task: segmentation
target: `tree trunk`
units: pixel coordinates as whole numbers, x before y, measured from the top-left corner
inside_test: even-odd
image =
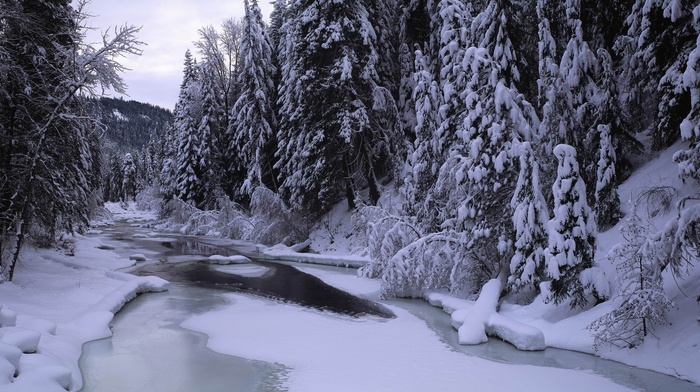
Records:
[[[346,185],[345,189],[348,206],[348,211],[352,211],[356,209],[355,194],[352,177],[347,160],[348,159],[344,159],[345,184]]]

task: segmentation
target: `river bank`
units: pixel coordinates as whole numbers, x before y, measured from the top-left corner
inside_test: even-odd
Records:
[[[389,305],[396,317],[392,319],[340,315],[245,293],[220,293],[220,306],[184,317],[180,326],[205,334],[208,348],[226,355],[275,365],[285,369],[285,377],[268,390],[313,391],[330,390],[349,390],[382,391],[463,390],[466,384],[486,390],[592,390],[628,390],[631,384],[607,379],[588,370],[570,370],[547,367],[499,363],[458,352],[424,320],[401,306]],[[163,290],[167,285],[161,278],[137,277],[113,271],[131,266],[139,260],[154,263],[162,256],[162,244],[169,239],[147,229],[129,228],[139,224],[134,211],[130,222],[121,225],[119,232],[107,226],[88,236],[77,238],[75,256],[65,256],[52,251],[37,251],[26,256],[14,283],[0,285],[0,303],[4,304],[1,320],[8,325],[14,323],[16,327],[2,326],[4,338],[15,335],[14,342],[22,346],[23,354],[4,345],[0,351],[0,391],[78,391],[83,383],[78,364],[82,343],[111,335],[110,327],[114,313],[138,292]],[[356,295],[377,299],[379,281],[356,277],[350,270],[306,266],[295,264],[296,268],[318,277],[327,283]],[[161,385],[152,385],[152,391],[167,390]],[[14,332],[36,331],[22,334]]]

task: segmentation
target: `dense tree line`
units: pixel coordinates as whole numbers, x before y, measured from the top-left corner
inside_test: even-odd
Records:
[[[62,233],[71,233],[87,226],[91,209],[100,202],[99,192],[101,159],[97,128],[93,118],[88,114],[83,97],[107,87],[122,92],[126,89],[118,73],[125,69],[114,59],[126,54],[139,54],[138,28],[127,26],[117,28],[103,35],[103,47],[94,47],[84,41],[85,21],[84,2],[78,2],[75,8],[67,0],[30,0],[26,1],[3,1],[0,8],[0,281],[12,279],[24,243],[30,238],[43,245],[54,244]]]
[[[181,93],[165,146],[170,149],[161,172],[161,190],[166,198],[178,198],[202,209],[217,208],[216,197],[224,196],[247,206],[257,185],[276,192],[291,208],[316,218],[344,198],[350,209],[378,203],[382,190],[378,178],[391,180],[405,200],[398,211],[364,207],[357,212],[369,223],[371,263],[361,272],[382,279],[384,295],[418,296],[436,287],[474,296],[488,279],[498,278],[505,294],[530,298],[544,290],[548,300],[576,307],[603,300],[610,295],[595,261],[597,230],[610,228],[622,218],[617,185],[629,175],[636,155],[668,146],[680,137],[693,141],[699,137],[698,2],[633,0],[600,3],[586,0],[392,0],[356,2],[277,0],[268,25],[264,24],[255,0],[245,1],[245,19],[224,24],[222,33],[206,27],[198,44],[200,62],[187,52]],[[675,155],[683,176],[698,179],[698,143]],[[681,224],[662,241],[683,242]],[[655,256],[660,268],[676,264]]]
[[[103,139],[111,148],[123,153],[127,151],[141,149],[153,139],[159,140],[172,120],[172,113],[168,110],[153,105],[120,98],[98,97],[100,98],[88,98],[87,106],[92,117],[96,118],[103,127]]]

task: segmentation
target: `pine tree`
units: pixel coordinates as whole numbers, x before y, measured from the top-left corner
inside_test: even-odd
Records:
[[[185,55],[183,79],[179,96],[174,113],[174,128],[176,140],[175,179],[175,196],[196,206],[201,206],[205,199],[205,187],[206,181],[204,177],[206,169],[202,164],[206,147],[205,142],[199,132],[202,115],[201,110],[201,84],[197,65],[188,49]]]
[[[136,164],[133,158],[132,154],[128,153],[123,157],[122,168],[122,186],[123,196],[121,199],[126,202],[131,197],[134,201],[136,196],[137,184],[137,169]]]
[[[272,62],[270,40],[265,31],[262,16],[256,0],[250,3],[246,0],[244,4],[246,13],[243,22],[244,31],[241,40],[241,52],[243,63],[243,70],[239,76],[239,83],[242,88],[242,93],[232,110],[232,122],[229,127],[229,132],[232,136],[231,148],[237,158],[235,162],[238,166],[238,171],[246,173],[246,177],[241,186],[240,192],[250,197],[257,186],[264,185],[274,188],[274,175],[272,171],[273,163],[270,146],[274,144],[274,130],[276,122],[273,110],[274,94],[273,76],[276,72]]]
[[[203,173],[204,195],[203,208],[213,208],[219,195],[225,194],[224,190],[228,184],[223,180],[228,168],[227,161],[227,152],[228,148],[225,125],[226,118],[217,89],[216,75],[214,66],[208,62],[200,65],[200,80],[201,118],[198,127],[197,133],[201,139],[202,149],[200,163]]]
[[[436,34],[437,60],[438,67],[436,77],[440,88],[437,129],[435,137],[438,154],[435,163],[439,168],[449,156],[449,151],[457,141],[456,131],[458,124],[462,121],[463,101],[460,95],[465,90],[468,76],[462,65],[465,50],[472,44],[471,30],[472,20],[472,14],[471,3],[464,4],[461,0],[441,0],[436,3],[436,9],[432,24]]]
[[[508,87],[515,87],[520,80],[520,72],[518,66],[518,60],[516,51],[512,43],[510,30],[512,22],[509,17],[510,8],[512,4],[499,0],[489,0],[485,9],[476,16],[473,21],[471,34],[475,42],[479,47],[487,49],[493,61],[497,63],[499,72],[497,77],[504,80],[504,85]]]
[[[413,53],[409,48],[409,44],[403,43],[399,49],[399,57],[400,77],[397,106],[398,105],[400,126],[402,133],[408,144],[412,144],[415,139],[415,129],[417,122],[415,110],[415,104],[413,101],[413,96],[415,88],[415,80],[414,76],[415,70],[415,62]]]
[[[651,107],[652,132],[652,147],[657,150],[673,143],[679,136],[679,127],[690,106],[690,96],[686,90],[678,87],[683,85],[683,75],[690,53],[695,46],[697,35],[692,22],[692,15],[688,5],[678,1],[644,0],[636,0],[627,21],[628,30],[626,35],[619,38],[617,45],[619,51],[625,55],[625,77],[631,90],[627,100],[629,106],[633,107],[637,105],[647,108]],[[645,110],[639,114],[643,117],[650,115]]]
[[[595,201],[595,216],[598,227],[603,228],[609,228],[618,222],[622,215],[620,209],[620,201],[617,189],[617,179],[615,165],[617,159],[609,130],[609,125],[605,124],[598,125],[599,139],[599,157],[596,174]]]
[[[685,150],[681,150],[674,155],[674,160],[679,164],[679,171],[682,178],[692,178],[700,182],[700,146],[697,142],[700,137],[700,5],[693,10],[695,28],[698,34],[696,45],[689,55],[685,70],[683,74],[683,88],[687,90],[690,96],[690,109],[688,113],[681,123],[680,128],[681,137],[685,140],[691,141],[693,146],[692,148]]]
[[[590,174],[595,173],[597,147],[591,150],[584,147],[593,139],[595,119],[594,115],[596,108],[592,98],[597,92],[595,78],[598,68],[597,58],[584,38],[582,23],[580,19],[580,0],[566,0],[566,6],[567,23],[569,28],[570,38],[563,52],[559,69],[563,80],[568,87],[566,99],[571,105],[573,120],[567,130],[566,137],[563,142],[573,146],[578,152],[578,160],[583,170],[584,181],[588,184],[592,184],[596,180]],[[593,202],[591,193],[588,201]]]
[[[420,221],[430,220],[434,219],[434,213],[428,204],[430,199],[429,190],[436,180],[438,167],[438,160],[433,131],[437,128],[438,86],[429,70],[429,66],[421,51],[417,49],[416,54],[414,81],[415,87],[413,99],[415,103],[416,123],[415,132],[416,138],[414,145],[410,150],[406,162],[406,175],[402,188],[402,192],[405,197],[405,205],[404,210],[411,215],[418,215]]]
[[[385,128],[377,125],[384,123],[390,125],[397,122],[374,117],[391,111],[393,100],[383,87],[377,85],[377,66],[376,33],[367,18],[367,10],[362,3],[338,3],[325,0],[311,3],[301,3],[293,7],[298,7],[298,33],[293,33],[288,37],[293,39],[291,48],[297,49],[296,64],[291,65],[300,77],[293,85],[284,86],[280,97],[285,118],[282,128],[289,127],[280,138],[281,159],[280,166],[283,178],[282,190],[296,207],[322,212],[336,202],[344,190],[350,209],[355,207],[356,181],[367,183],[371,202],[375,204],[380,196],[376,176],[381,158],[387,155],[392,127]],[[292,101],[297,104],[290,108]]]
[[[557,178],[553,186],[554,204],[554,217],[548,222],[549,236],[548,247],[546,253],[546,262],[547,272],[551,280],[551,300],[558,304],[571,297],[571,307],[584,306],[587,302],[584,286],[581,281],[580,276],[584,270],[593,266],[595,253],[595,243],[596,229],[591,210],[586,200],[586,190],[585,185],[579,174],[579,168],[576,156],[576,151],[572,146],[561,144],[554,148],[554,153],[559,162]]]
[[[549,219],[546,202],[540,188],[538,164],[529,142],[524,142],[520,147],[520,171],[515,191],[510,203],[513,211],[513,225],[515,229],[514,254],[510,261],[510,271],[509,284],[517,290],[529,287],[537,290],[540,282],[546,279],[545,270],[545,250],[547,246],[547,233],[546,226]]]
[[[465,54],[465,68],[471,72],[465,93],[466,110],[463,123],[458,131],[464,146],[455,150],[453,157],[442,166],[435,191],[446,196],[445,216],[441,216],[442,224],[465,234],[465,243],[473,255],[461,269],[466,275],[477,269],[485,273],[484,280],[500,275],[505,280],[508,274],[508,265],[512,257],[512,243],[514,232],[510,203],[517,182],[517,152],[513,144],[531,139],[533,126],[538,122],[530,116],[530,106],[517,91],[506,85],[506,80],[498,77],[504,73],[497,62],[492,60],[484,48],[469,48]]]

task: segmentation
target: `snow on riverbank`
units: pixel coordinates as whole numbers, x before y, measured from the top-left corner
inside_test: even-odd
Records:
[[[700,373],[697,366],[700,361],[700,276],[700,263],[695,262],[687,276],[676,278],[666,271],[664,275],[665,291],[677,306],[669,313],[669,324],[657,327],[640,347],[630,349],[602,346],[596,353],[592,333],[585,328],[596,319],[613,310],[613,300],[585,310],[571,310],[567,304],[559,305],[545,304],[540,296],[531,304],[524,306],[507,303],[501,304],[496,317],[505,317],[501,321],[515,321],[520,323],[516,329],[523,327],[529,331],[529,336],[535,337],[541,331],[544,336],[544,346],[559,348],[594,354],[635,366],[667,374],[700,384]],[[672,158],[674,152],[688,146],[680,141],[636,171],[620,186],[619,191],[623,209],[626,214],[630,213],[632,202],[637,203],[637,211],[650,226],[652,232],[661,230],[667,222],[677,214],[675,203],[685,196],[698,195],[698,185],[691,181],[683,183],[678,176],[678,169]],[[341,259],[349,254],[365,254],[352,235],[351,217],[344,205],[337,205],[311,234],[311,249],[325,254],[312,256],[319,263],[332,265],[335,258]],[[604,272],[611,285],[612,295],[616,294],[618,274],[616,267],[606,256],[611,248],[625,240],[619,232],[624,221],[597,237],[597,264]],[[471,312],[475,302],[432,293],[430,302],[452,315],[456,312],[457,328]],[[277,250],[278,259],[293,260],[296,254],[285,255],[283,250]],[[660,208],[666,200],[659,197],[668,191],[669,209]],[[394,203],[389,195],[385,203]],[[495,334],[493,327],[489,333]]]
[[[356,318],[348,317],[240,294],[224,294],[231,303],[218,310],[195,316],[185,321],[181,326],[209,335],[207,346],[215,351],[245,358],[282,364],[290,369],[283,386],[292,391],[444,391],[484,390],[493,391],[533,390],[548,391],[627,390],[602,377],[584,372],[528,366],[502,364],[465,355],[452,350],[418,318],[397,306],[390,309],[398,316],[394,319]]]
[[[14,281],[0,284],[0,390],[24,392],[78,391],[82,386],[82,378],[78,364],[84,342],[111,336],[109,326],[114,314],[139,293],[167,290],[167,282],[157,277],[138,277],[113,271],[135,264],[125,256],[119,256],[102,239],[78,236],[76,241],[75,256],[66,256],[54,250],[26,249],[17,268]],[[143,215],[132,211],[127,219],[144,220]]]

